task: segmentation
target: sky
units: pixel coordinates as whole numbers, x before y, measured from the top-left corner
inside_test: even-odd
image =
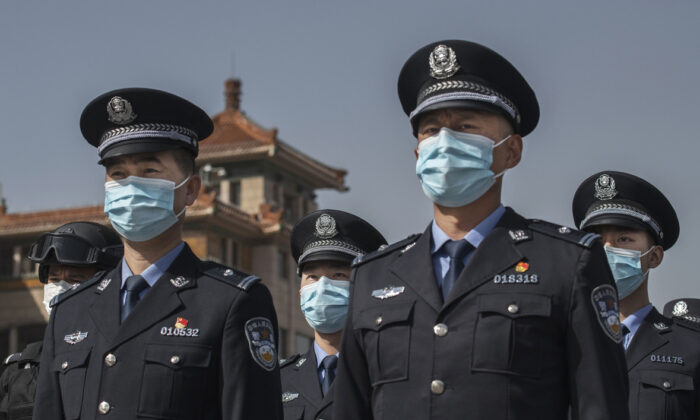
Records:
[[[432,216],[432,205],[422,192],[415,174],[414,137],[397,98],[396,81],[402,64],[417,48],[442,39],[464,39],[482,43],[503,55],[519,69],[537,94],[542,114],[537,129],[525,139],[524,160],[505,175],[503,201],[523,215],[572,226],[571,201],[577,186],[590,175],[601,170],[619,170],[643,177],[663,191],[679,214],[681,233],[678,243],[667,252],[661,266],[650,273],[650,296],[658,308],[674,297],[700,297],[695,239],[700,237],[700,222],[695,216],[700,206],[700,144],[696,127],[700,105],[700,28],[700,1],[604,1],[568,2],[559,0],[507,1],[324,0],[240,1],[189,0],[51,1],[26,0],[0,2],[0,156],[0,181],[9,212],[71,207],[103,202],[103,171],[91,146],[81,136],[78,121],[83,107],[98,94],[117,88],[139,86],[166,90],[189,99],[213,115],[224,109],[223,81],[233,76],[242,79],[242,111],[264,127],[277,127],[280,139],[329,165],[346,169],[349,192],[320,191],[318,205],[353,212],[374,224],[392,242],[425,229]]]

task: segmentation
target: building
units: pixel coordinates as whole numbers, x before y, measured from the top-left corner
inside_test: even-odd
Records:
[[[184,229],[185,239],[199,257],[223,263],[260,276],[272,293],[280,325],[280,356],[307,350],[314,333],[304,319],[299,308],[299,279],[289,251],[290,231],[295,221],[305,214],[316,209],[315,191],[319,189],[346,191],[344,170],[328,166],[297,150],[277,137],[277,129],[266,129],[255,123],[240,110],[241,81],[228,79],[225,83],[226,105],[224,111],[213,117],[215,128],[211,136],[201,144],[196,164],[204,185],[196,202],[187,210]],[[7,213],[4,201],[0,207],[0,355],[16,352],[28,343],[42,338],[47,319],[43,306],[43,285],[37,280],[37,267],[26,258],[29,247],[41,234],[68,222],[81,220],[110,225],[101,205],[24,213]]]

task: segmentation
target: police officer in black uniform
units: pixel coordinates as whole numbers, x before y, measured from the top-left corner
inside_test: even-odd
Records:
[[[39,281],[44,284],[44,305],[50,314],[50,302],[58,295],[87,280],[100,270],[112,270],[121,259],[123,252],[122,242],[117,234],[107,227],[91,222],[73,222],[64,225],[49,233],[43,234],[30,248],[28,257],[31,261],[39,264]],[[42,345],[40,341],[28,344],[22,352],[10,355],[5,360],[6,369],[0,378],[0,419],[9,420],[31,419],[34,402]]]
[[[371,224],[352,214],[337,210],[326,209],[312,212],[298,221],[291,233],[291,251],[298,265],[298,273],[301,277],[300,292],[301,309],[308,323],[314,330],[314,344],[306,354],[293,356],[281,363],[282,397],[285,420],[295,420],[330,419],[333,400],[333,385],[336,374],[342,328],[345,324],[349,299],[349,283],[352,260],[387,244],[386,240]]]
[[[700,299],[694,298],[680,298],[669,301],[665,304],[663,310],[663,316],[670,318],[675,317],[694,322],[700,323]]]
[[[583,230],[598,233],[601,237],[618,290],[620,302],[620,314],[623,326],[623,345],[625,349],[629,379],[629,409],[633,420],[700,419],[699,397],[700,375],[700,328],[697,323],[678,317],[672,320],[661,315],[650,302],[648,291],[650,272],[661,264],[665,252],[673,246],[679,236],[679,223],[672,205],[660,191],[648,182],[631,174],[613,171],[595,173],[581,184],[575,194],[573,202],[574,222]]]
[[[214,125],[204,111],[184,99],[162,91],[132,88],[109,92],[96,98],[84,110],[81,119],[81,131],[90,144],[97,147],[101,165],[106,167],[105,212],[124,242],[124,258],[116,269],[93,278],[78,288],[61,295],[53,307],[45,339],[34,416],[36,420],[165,418],[170,419],[280,419],[282,415],[276,347],[279,330],[270,294],[259,278],[215,263],[201,262],[181,239],[185,208],[194,203],[202,182],[193,169],[199,142],[211,133]]]
[[[473,42],[449,40],[426,45],[407,60],[399,77],[398,92],[418,141],[416,170],[425,193],[434,204],[434,219],[424,232],[367,255],[354,264],[349,313],[341,347],[333,419],[565,419],[570,408],[575,419],[592,420],[627,419],[627,386],[615,287],[602,248],[595,235],[541,221],[527,219],[501,204],[501,174],[520,163],[523,136],[529,134],[538,123],[539,111],[535,94],[515,67],[494,51]]]

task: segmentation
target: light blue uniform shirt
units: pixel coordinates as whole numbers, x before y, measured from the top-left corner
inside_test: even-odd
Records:
[[[139,295],[139,299],[142,299],[145,295],[148,292],[171,265],[183,249],[186,243],[182,242],[159,259],[145,270],[141,274],[150,287],[143,290]],[[121,305],[123,310],[126,301],[126,294],[125,283],[127,278],[134,275],[123,257],[122,262],[121,271],[122,275],[121,282]]]
[[[624,336],[623,343],[624,349],[627,350],[636,332],[640,326],[645,317],[651,312],[653,306],[650,302],[649,304],[643,307],[625,319],[622,324],[628,328],[630,332]]]
[[[314,341],[313,346],[316,358],[317,364],[317,370],[318,374],[319,384],[321,384],[325,375],[324,370],[322,366],[322,362],[325,357],[329,355],[324,350],[320,348],[316,341]],[[334,372],[337,373],[337,366]],[[339,357],[339,353],[337,353],[336,356]]]
[[[450,258],[442,247],[445,242],[452,240],[433,220],[432,227],[432,246],[431,251],[433,266],[439,289],[441,288],[443,280],[449,268],[450,262]],[[500,206],[475,227],[466,234],[464,238],[476,249],[487,235],[491,232],[503,215],[506,208],[502,205],[498,205]],[[473,252],[473,251],[465,256],[463,262],[465,267]]]

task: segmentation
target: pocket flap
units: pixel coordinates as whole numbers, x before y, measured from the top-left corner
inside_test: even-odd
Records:
[[[488,294],[480,295],[478,301],[479,312],[487,312],[496,313],[513,318],[517,318],[525,316],[549,316],[551,313],[551,297],[544,295],[518,293],[520,294]]]
[[[86,365],[92,348],[66,352],[56,355],[51,365],[51,371],[58,372],[67,372],[74,368],[81,367]]]
[[[358,327],[362,329],[380,330],[386,326],[396,323],[409,321],[410,316],[415,302],[408,302],[390,304],[384,303],[374,307],[361,311],[358,316],[357,323]]]
[[[665,371],[640,371],[639,376],[640,382],[643,384],[655,387],[667,392],[674,391],[694,391],[694,381],[692,376],[677,372]]]
[[[151,344],[146,346],[145,355],[146,362],[156,363],[176,369],[183,367],[195,367],[204,368],[209,367],[211,360],[211,348],[207,346],[195,345],[180,345],[176,346],[156,344]]]

